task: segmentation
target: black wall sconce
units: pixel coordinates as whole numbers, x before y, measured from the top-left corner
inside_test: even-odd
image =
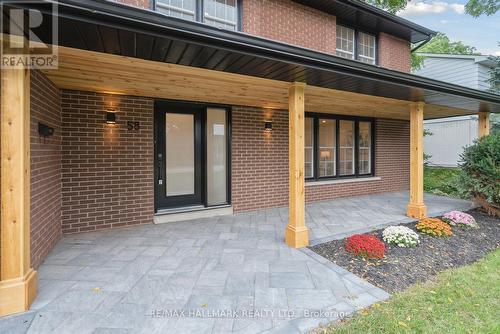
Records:
[[[271,132],[273,128],[273,124],[272,121],[265,121],[265,131],[267,132]]]
[[[106,123],[109,124],[115,124],[116,122],[116,114],[114,109],[108,109],[106,113]]]
[[[39,122],[38,123],[38,132],[41,137],[49,137],[54,135],[54,128],[49,126],[46,124]]]

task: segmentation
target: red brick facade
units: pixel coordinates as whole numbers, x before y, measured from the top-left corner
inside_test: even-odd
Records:
[[[30,147],[31,156],[30,185],[30,244],[31,266],[37,268],[59,239],[61,235],[61,121],[59,89],[39,71],[32,70],[30,74]],[[40,122],[54,128],[54,135],[47,138],[40,137],[38,133],[38,122]]]
[[[234,211],[254,210],[258,208],[263,208],[288,205],[288,116],[286,111],[275,111],[244,107],[234,107],[232,112],[232,202]],[[273,120],[273,132],[265,132],[263,123],[267,120]]]
[[[309,7],[298,4],[289,0],[244,0],[242,3],[242,30],[247,33],[304,47],[323,52],[333,54],[335,53],[336,31],[336,17]]]
[[[62,233],[69,233],[138,224],[152,223],[154,198],[153,185],[153,100],[148,98],[121,96],[112,96],[96,93],[72,91],[62,91],[61,105],[63,126],[62,133]],[[105,113],[110,107],[116,110],[117,124],[105,124]],[[140,129],[136,131],[128,131],[127,121],[140,122]]]
[[[232,117],[232,203],[235,211],[255,210],[255,209],[288,205],[288,119],[286,111],[257,109],[244,107],[234,107]],[[378,119],[376,123],[376,153],[375,166],[376,176],[383,178],[377,181],[310,186],[306,186],[306,202],[312,202],[347,196],[352,196],[409,189],[409,123],[404,121]],[[265,120],[273,120],[273,131],[269,133],[264,132],[263,125]]]
[[[242,0],[242,31],[246,33],[331,54],[336,54],[336,17],[313,8],[296,3],[290,0]],[[378,37],[378,66],[404,72],[410,72],[410,46],[408,42],[381,32]],[[143,8],[150,8],[151,0],[111,0],[117,2]]]
[[[62,91],[63,138],[62,179],[62,227],[64,233],[69,233],[151,222],[154,210],[153,195],[153,99],[130,97],[113,97],[112,103],[109,96],[86,92]],[[241,107],[234,107],[232,113],[232,203],[235,212],[288,205],[288,119],[286,111]],[[408,122],[380,119],[376,123],[376,175],[383,180],[366,182],[316,186],[306,188],[306,201],[311,202],[341,197],[407,189],[409,177],[409,151]],[[105,110],[112,104],[117,109],[118,125],[104,125]],[[141,130],[137,133],[126,131],[127,120],[141,121]],[[273,132],[265,132],[263,126],[265,120],[273,120]]]
[[[411,69],[411,55],[410,44],[406,41],[402,40],[390,35],[384,33],[380,33],[378,39],[378,58],[379,66],[403,72],[409,73]]]
[[[61,117],[59,89],[40,72],[33,69],[31,73],[31,94],[30,98],[31,114],[30,140],[31,144],[31,226],[31,262],[33,267],[37,268],[41,262],[59,239],[61,234]],[[38,133],[38,121],[55,128],[54,135],[48,138],[40,137]]]

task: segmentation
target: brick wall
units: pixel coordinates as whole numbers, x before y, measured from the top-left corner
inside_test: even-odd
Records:
[[[234,211],[241,211],[288,205],[288,120],[287,113],[282,111],[275,111],[244,107],[234,107],[232,111],[232,201]],[[273,120],[273,130],[270,134],[263,129],[265,120]]]
[[[335,54],[336,48],[336,17],[318,10],[294,2],[290,0],[242,0],[242,31],[254,35],[331,54]],[[378,41],[379,57],[379,66],[404,72],[410,72],[410,46],[408,42],[384,33],[380,33]],[[151,4],[150,0],[110,0],[112,1],[137,7],[150,9]]]
[[[95,93],[63,90],[61,99],[62,115],[62,229],[63,233],[69,233],[147,223],[151,223],[154,209],[153,172],[153,99],[125,96],[112,96]],[[116,110],[117,124],[111,125],[105,124],[105,111],[111,107]],[[140,121],[140,130],[136,132],[127,130],[127,121]]]
[[[336,32],[336,17],[312,8],[295,3],[289,0],[244,0],[242,3],[243,11],[242,30],[247,33],[304,47],[331,54],[335,53]]]
[[[36,269],[59,239],[61,234],[61,125],[60,98],[58,88],[39,71],[31,70],[31,95],[30,99],[31,113],[30,138],[31,144],[31,241],[31,264]],[[40,137],[38,133],[38,121],[55,128],[54,136],[46,138]]]
[[[255,210],[255,209],[288,205],[288,119],[286,111],[267,110],[243,107],[234,107],[232,117],[232,203],[235,211]],[[409,175],[409,123],[402,121],[378,119],[376,123],[376,156],[375,163],[376,175],[383,179],[378,181],[306,187],[306,202],[312,202],[346,196],[351,196],[408,189]],[[273,133],[266,133],[263,129],[265,120],[273,120]]]
[[[62,228],[64,233],[69,233],[151,222],[154,210],[153,197],[153,100],[148,98],[113,96],[85,92],[63,91],[62,96],[62,167]],[[288,119],[286,111],[241,107],[234,107],[232,114],[232,201],[235,212],[288,205]],[[306,200],[310,202],[340,197],[407,189],[409,177],[409,149],[408,122],[379,119],[376,126],[376,174],[383,180],[367,182],[306,187]],[[118,125],[108,125],[104,123],[105,110],[111,105],[117,110]],[[141,121],[141,130],[137,133],[126,131],[127,120]],[[273,131],[269,133],[264,131],[264,120],[273,120]]]
[[[411,69],[411,55],[410,44],[406,41],[402,40],[390,35],[384,33],[380,33],[378,40],[378,54],[379,66],[403,72],[409,73]]]

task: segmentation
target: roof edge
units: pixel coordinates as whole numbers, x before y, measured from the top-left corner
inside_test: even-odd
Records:
[[[335,2],[344,4],[355,9],[390,21],[396,24],[402,25],[409,29],[417,32],[427,36],[427,39],[423,39],[415,41],[409,41],[414,44],[426,40],[428,40],[437,34],[437,32],[406,19],[369,4],[363,1],[357,0],[327,0],[323,2],[329,3],[333,5]],[[306,3],[302,1],[292,0],[293,1],[298,2],[306,6],[317,9],[321,11],[326,12],[323,7],[310,2]]]
[[[89,22],[104,22],[108,25],[149,34],[155,36],[168,36],[191,41],[200,45],[208,45],[230,51],[243,53],[303,66],[329,71],[337,72],[378,81],[463,97],[484,102],[494,103],[500,106],[500,95],[435,80],[411,74],[387,69],[301,47],[262,38],[235,31],[220,29],[204,24],[160,15],[155,12],[102,0],[89,0],[84,3],[77,0],[59,0],[58,4],[65,7],[64,11],[60,6],[59,15],[74,19],[85,20]],[[46,0],[51,3],[57,0]]]
[[[413,29],[429,36],[437,35],[437,31],[435,31],[423,26],[401,17],[374,6],[362,1],[356,0],[332,0],[337,1],[343,2],[352,6],[369,12],[375,15],[383,17],[388,19],[392,21],[406,26],[409,28]]]

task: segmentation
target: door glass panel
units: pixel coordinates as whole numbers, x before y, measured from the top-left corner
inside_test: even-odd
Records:
[[[335,165],[335,148],[336,144],[335,142],[336,136],[335,132],[336,128],[336,121],[327,119],[319,119],[319,160],[320,158],[319,167],[319,176],[322,177],[330,176],[334,176],[336,168]]]
[[[190,195],[195,193],[195,173],[194,126],[194,115],[190,114],[186,114],[166,113],[166,196]]]
[[[226,110],[219,108],[208,108],[207,111],[207,205],[218,205],[227,203],[227,149],[226,145],[227,141]]]
[[[339,163],[340,170],[339,175],[354,175],[354,142],[354,122],[341,120],[339,124],[340,146],[339,150],[340,155],[340,159]]]

